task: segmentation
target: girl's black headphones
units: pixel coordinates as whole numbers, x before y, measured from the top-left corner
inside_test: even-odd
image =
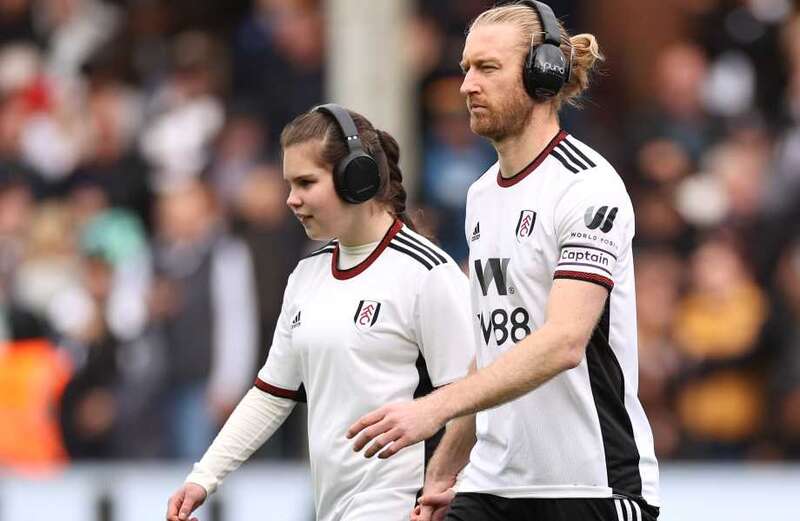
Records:
[[[331,115],[343,134],[348,148],[348,154],[334,166],[333,176],[335,189],[340,198],[351,204],[359,204],[367,201],[376,195],[380,186],[380,178],[378,165],[374,158],[366,152],[359,137],[355,123],[346,109],[336,104],[324,104],[311,110]]]
[[[526,91],[532,98],[541,100],[555,96],[570,78],[571,68],[571,55],[568,61],[560,49],[561,37],[557,20],[551,8],[546,4],[533,0],[522,0],[517,2],[520,5],[525,5],[531,8],[537,13],[544,32],[544,41],[536,47],[531,40],[531,46],[524,62],[523,69],[523,81]]]

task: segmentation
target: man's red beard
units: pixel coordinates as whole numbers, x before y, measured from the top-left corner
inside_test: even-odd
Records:
[[[491,106],[480,102],[471,103],[470,116],[470,126],[473,132],[492,141],[501,141],[510,136],[517,135],[523,131],[531,116],[534,101],[520,88],[505,96]],[[484,110],[474,110],[481,106]]]

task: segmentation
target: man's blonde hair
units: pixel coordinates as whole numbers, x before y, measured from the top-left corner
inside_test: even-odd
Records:
[[[597,61],[604,59],[595,36],[587,33],[570,36],[561,23],[557,21],[561,39],[560,47],[568,61],[571,56],[571,68],[570,79],[553,99],[556,111],[565,103],[579,108],[581,94],[588,88],[591,74]],[[514,4],[495,7],[483,12],[471,23],[468,33],[477,26],[497,24],[508,24],[517,27],[519,31],[518,47],[524,60],[531,46],[541,45],[544,39],[544,30],[537,14],[529,5]]]

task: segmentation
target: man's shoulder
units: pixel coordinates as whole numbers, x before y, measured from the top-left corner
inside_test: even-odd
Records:
[[[614,167],[596,150],[571,134],[565,132],[563,137],[552,149],[549,155],[553,159],[559,173],[563,175],[563,181],[568,182],[579,180],[583,182],[602,179],[610,177],[619,177]]]
[[[553,186],[553,190],[564,195],[570,194],[577,197],[580,193],[591,194],[614,194],[627,197],[627,190],[623,180],[615,168],[598,152],[568,133],[563,140],[554,148],[550,155],[555,161],[555,178],[556,182]]]

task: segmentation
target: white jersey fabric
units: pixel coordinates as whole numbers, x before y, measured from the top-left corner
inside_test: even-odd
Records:
[[[318,520],[406,520],[423,483],[425,459],[425,443],[419,443],[386,460],[365,457],[353,451],[352,441],[345,438],[346,429],[363,415],[389,402],[406,401],[464,376],[475,351],[469,315],[469,282],[451,258],[429,241],[397,220],[368,258],[348,270],[338,269],[339,246],[333,241],[300,262],[288,281],[281,314],[267,361],[259,373],[255,387],[277,396],[307,401],[310,460]]]
[[[554,278],[572,278],[602,285],[610,291],[605,310],[579,366],[562,373],[522,397],[477,415],[477,441],[459,484],[459,492],[484,492],[504,497],[585,498],[619,495],[644,499],[650,505],[659,506],[658,473],[651,430],[637,396],[638,370],[634,275],[631,245],[634,234],[634,210],[621,178],[601,155],[562,130],[536,159],[514,177],[503,179],[497,163],[472,185],[468,195],[465,229],[470,247],[470,284],[477,343],[477,367],[487,366],[545,322],[547,302]]]

